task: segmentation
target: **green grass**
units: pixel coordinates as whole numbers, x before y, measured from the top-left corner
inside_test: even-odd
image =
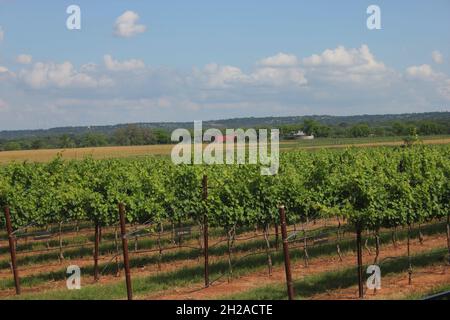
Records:
[[[203,267],[185,268],[173,272],[169,272],[147,277],[133,278],[133,291],[135,296],[146,295],[160,291],[180,287],[200,285],[203,279],[202,275]],[[18,297],[11,297],[15,299],[89,299],[123,299],[126,295],[126,291],[124,281],[111,284],[85,286],[80,290],[71,291],[67,290],[58,290],[41,293],[24,294]],[[307,297],[328,290],[336,289],[350,286],[356,284],[356,268],[348,268],[340,271],[328,272],[306,278],[295,283],[296,291],[302,293],[300,297]],[[239,299],[286,299],[285,286],[281,285],[268,286],[228,298]],[[445,260],[446,249],[442,248],[413,256],[412,261],[416,267],[426,266],[441,262]],[[382,274],[398,273],[407,270],[407,257],[402,257],[395,260],[391,260],[382,265]],[[234,273],[238,276],[246,274],[255,270],[254,265],[260,265],[264,262],[265,258],[254,256],[241,265]],[[211,278],[218,276],[227,266],[223,262],[211,265]]]
[[[57,271],[39,273],[21,278],[21,282],[23,286],[30,287],[48,281],[56,281],[66,279],[66,268],[62,268]],[[175,251],[164,252],[162,256],[161,263],[167,263],[177,261],[201,259],[201,250],[190,249],[182,251],[179,250]],[[130,259],[130,266],[135,268],[150,265],[156,266],[160,257],[156,254],[149,256],[137,256]],[[246,253],[263,249],[265,245],[262,241],[249,241],[235,246],[234,253]],[[227,247],[225,243],[211,248],[209,251],[210,256],[224,256],[227,252]],[[116,270],[115,263],[110,263],[106,269],[107,264],[103,263],[99,265],[100,271],[104,270],[103,274],[115,274]],[[14,287],[14,283],[12,279],[8,279],[6,280],[0,280],[0,289],[5,289]],[[93,266],[82,267],[83,275],[93,276],[94,272]],[[122,262],[118,265],[122,268]],[[272,245],[275,243],[272,239]]]
[[[19,266],[29,266],[40,263],[49,263],[58,261],[59,253],[57,249],[59,242],[55,240],[48,242],[53,250],[48,252],[44,251],[39,254],[31,255],[20,257],[20,252],[27,250],[45,249],[45,243],[42,242],[34,245],[30,242],[27,246],[23,245],[18,248],[19,257],[17,261]],[[86,246],[67,249],[63,249],[64,257],[69,260],[72,259],[82,259],[92,256],[92,248],[93,246],[91,236],[79,236],[69,240],[67,239],[63,241],[63,245],[66,246],[76,243],[81,245],[85,242]],[[110,242],[114,237],[114,233],[110,234],[104,234],[103,240],[108,242],[99,245],[100,255],[110,255],[116,252],[115,244]],[[153,237],[149,239],[138,238],[138,250],[154,249],[157,248],[157,239]],[[259,249],[266,244],[257,244],[252,242],[248,244],[237,245],[237,249],[245,251],[252,249]],[[10,269],[10,260],[9,255],[0,261],[0,269]],[[322,232],[332,232],[336,227],[326,227],[324,228],[319,228],[309,233],[312,235]],[[211,254],[222,255],[226,253],[225,247],[221,245],[218,250],[211,248]],[[220,229],[215,229],[210,232],[210,237],[223,236],[224,232]],[[199,237],[198,232],[193,232],[191,235],[183,237],[183,242],[195,239]],[[161,239],[161,246],[173,246],[172,240],[166,237]],[[130,238],[128,248],[133,253],[135,246],[134,238]],[[0,252],[7,253],[9,249],[6,247],[2,247]],[[195,256],[190,255],[189,258],[196,258],[198,254],[198,250],[194,250]],[[250,231],[247,229],[243,229],[238,232],[244,232]],[[211,239],[211,245],[218,239]],[[183,259],[184,255],[179,258]],[[238,238],[240,233],[237,233]],[[121,242],[118,246],[121,247]]]
[[[56,240],[50,240],[49,244],[53,250],[47,252],[45,251],[39,254],[31,255],[20,257],[20,252],[27,250],[34,250],[45,249],[45,242],[35,243],[21,244],[18,248],[17,252],[19,253],[18,266],[29,266],[40,263],[54,263],[58,261],[59,254],[59,250],[55,249],[60,243]],[[86,244],[86,246],[62,250],[66,259],[83,259],[92,257],[93,236],[89,235],[81,235],[72,238],[63,240],[63,245],[68,246],[74,244]],[[100,255],[110,255],[116,252],[115,244],[111,242],[114,237],[114,233],[103,233],[103,240],[105,243],[99,245]],[[138,250],[153,249],[157,247],[157,239],[154,237],[149,239],[138,238]],[[318,228],[308,233],[311,237],[320,233],[324,233],[334,236],[338,227],[326,227]],[[441,231],[441,223],[437,224],[429,225],[422,227],[422,233],[426,235],[431,235]],[[4,259],[0,260],[0,268],[5,270],[10,268],[10,261],[7,254]],[[223,230],[214,228],[210,234],[212,237],[223,235]],[[190,235],[184,237],[183,241],[196,239],[199,235],[196,231]],[[163,246],[172,245],[171,240],[166,237],[161,240]],[[134,238],[129,239],[129,249],[132,253],[134,249]],[[406,238],[406,232],[399,230],[398,235],[399,240]],[[344,232],[351,232],[351,226],[345,225],[340,230]],[[418,228],[414,228],[412,236],[417,238],[418,234]],[[8,247],[1,247],[0,252],[6,254],[8,251]],[[225,250],[223,245],[216,255],[224,254]],[[381,236],[386,242],[389,237],[389,234],[386,233]],[[257,246],[253,243],[249,248],[258,249],[264,245]],[[197,254],[197,250],[195,250],[195,256],[190,255],[190,258],[195,258]],[[238,232],[245,232],[250,231],[247,229],[243,229]],[[373,245],[373,238],[368,244]],[[211,254],[216,254],[213,250]]]
[[[91,228],[91,234],[79,235],[68,237],[63,237],[63,246],[80,245],[93,246],[94,238],[93,230]],[[47,241],[33,241],[31,238],[26,244],[23,238],[17,243],[16,251],[19,255],[22,252],[34,250],[42,250],[44,253],[47,248]],[[99,248],[102,254],[106,254],[115,251],[115,246],[113,242],[115,237],[114,232],[102,232],[102,242],[110,242],[104,245],[101,242]],[[147,249],[153,246],[157,246],[157,233],[152,233],[153,237],[150,239],[144,239],[141,237],[138,238],[138,249]],[[210,237],[219,237],[224,236],[225,232],[222,228],[214,228],[209,231]],[[200,236],[198,230],[193,230],[190,235],[184,235],[182,239],[183,242],[197,238]],[[86,252],[82,247],[77,254],[76,249],[63,249],[65,253],[67,251],[69,255],[84,257],[83,251]],[[59,248],[59,240],[53,238],[48,240],[48,244],[50,248],[53,251]],[[236,229],[236,234],[239,235],[246,232],[251,231],[251,228],[245,227]],[[0,269],[9,268],[9,262],[0,260]],[[8,254],[9,250],[8,246],[2,246],[0,249],[0,254]],[[133,251],[135,241],[132,236],[129,240],[129,249]],[[173,240],[167,234],[161,238],[162,243]],[[54,257],[37,261],[45,261],[58,260],[57,255],[50,255]],[[194,226],[190,223],[183,224],[183,227]],[[129,227],[128,226],[130,232],[134,228]],[[165,230],[172,230],[167,226]],[[27,264],[26,259],[23,263]]]
[[[317,294],[332,290],[336,290],[349,287],[357,284],[357,271],[356,267],[352,267],[337,271],[326,272],[311,276],[308,276],[301,280],[295,281],[294,284],[297,299],[305,299]],[[280,300],[287,299],[286,285],[278,284],[255,289],[239,294],[230,296],[222,297],[224,299],[261,300]],[[423,267],[445,262],[447,248],[441,248],[412,256],[412,264],[416,267]],[[404,256],[384,262],[380,265],[382,276],[404,272],[406,273],[408,269],[408,258]]]
[[[66,279],[66,269],[63,267],[56,271],[38,273],[27,276],[21,278],[21,282],[24,287],[31,287],[49,281],[58,281]],[[177,261],[198,259],[201,254],[200,250],[185,250],[183,251],[170,251],[163,254],[161,262],[165,263]],[[327,256],[336,254],[336,243],[334,242],[309,247],[308,252],[310,257]],[[264,242],[255,240],[236,245],[234,249],[234,253],[247,254],[259,250],[263,250],[265,246]],[[159,259],[158,255],[153,255],[149,256],[138,256],[130,258],[130,263],[131,267],[140,267],[148,265],[157,265]],[[429,235],[445,232],[445,224],[443,223],[422,226],[422,234]],[[211,248],[209,252],[211,256],[224,256],[227,252],[227,247],[225,243]],[[351,239],[341,241],[340,246],[342,252],[351,251],[355,248],[355,241]],[[104,274],[115,274],[116,270],[114,263],[109,264],[107,269],[105,263],[100,263],[99,267],[100,271],[104,270]],[[0,280],[0,290],[14,287],[14,283],[12,278],[8,279]],[[390,232],[385,232],[380,235],[380,244],[390,243]],[[303,259],[303,250],[292,250],[292,259],[297,260]],[[94,272],[93,266],[87,266],[82,269],[82,274],[86,276],[93,276]],[[273,264],[282,263],[282,257],[277,252],[273,258]],[[407,232],[401,230],[396,234],[399,240],[406,238]],[[418,238],[418,231],[417,228],[412,231],[412,238]],[[266,260],[264,252],[261,253],[263,268]],[[49,256],[45,255],[41,257],[35,256],[42,261]],[[228,264],[223,270],[223,274],[228,271]],[[91,249],[85,248],[86,253],[92,253]],[[274,247],[274,237],[271,240],[271,246]],[[52,253],[56,256],[52,258],[57,259],[57,253]],[[29,263],[33,257],[30,257]],[[315,231],[320,233],[320,230]],[[311,235],[315,234],[310,232]]]
[[[437,294],[442,292],[449,291],[450,291],[450,284],[442,284],[425,293],[414,293],[403,298],[406,300],[421,300],[429,296]]]
[[[162,272],[155,276],[146,277],[133,279],[133,283],[136,282],[136,293],[146,293],[147,290],[154,291],[162,290],[176,286],[186,286],[194,284],[200,285],[203,280],[203,266],[196,266],[181,269],[171,272]],[[43,296],[34,294],[21,296],[24,298],[47,299],[72,299],[74,294],[77,299],[91,299],[95,298],[90,294],[90,290],[92,290],[92,294],[98,294],[100,299],[112,299],[124,297],[125,293],[123,283],[114,283],[104,287],[111,287],[110,293],[103,292],[102,286],[96,286],[100,291],[94,289],[83,290],[74,292],[63,290],[47,293]],[[246,274],[267,268],[266,262],[267,258],[264,252],[257,255],[253,255],[239,261],[233,268],[233,273],[237,276]],[[54,280],[62,280],[66,278],[65,269],[60,271],[40,274],[23,278],[22,282],[24,286],[32,286],[44,282]],[[318,256],[335,255],[335,242],[309,248],[309,254],[311,258]],[[220,261],[210,266],[211,278],[212,280],[228,272],[228,265],[227,261]],[[182,259],[188,259],[190,252],[174,252],[169,254],[164,254],[164,261]],[[157,257],[139,257],[131,260],[132,266],[138,266],[156,262]],[[437,232],[442,232],[443,224],[426,226],[428,228],[423,228],[423,233],[431,234]],[[355,245],[353,240],[341,241],[341,249],[343,252],[353,250]],[[282,264],[284,260],[281,252],[276,252],[272,254],[272,259],[274,266]],[[303,250],[291,250],[291,258],[293,262],[303,259]],[[0,281],[0,288],[13,288],[13,279]],[[93,275],[93,267],[82,268],[82,275]],[[221,255],[225,253],[226,247],[212,249]],[[383,234],[381,237],[381,242],[390,241],[390,236]],[[244,250],[246,246],[251,248],[255,244],[248,243],[244,243],[240,250]],[[114,265],[106,273],[115,273]],[[400,240],[406,232],[399,232],[398,236]]]
[[[397,142],[402,142],[404,137],[396,136],[386,136],[384,137],[373,137],[351,138],[317,138],[313,140],[285,140],[280,143],[280,149],[300,149],[303,147],[307,147],[334,146],[345,145],[378,143]],[[432,140],[445,139],[450,138],[450,135],[437,135],[433,136],[423,136],[419,138],[422,140]]]

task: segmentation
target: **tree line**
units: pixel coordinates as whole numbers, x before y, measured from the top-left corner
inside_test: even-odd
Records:
[[[344,122],[334,125],[327,125],[313,119],[305,119],[302,123],[289,125],[284,125],[280,127],[281,135],[286,138],[293,137],[292,133],[302,130],[305,134],[317,137],[342,138],[354,138],[374,136],[376,137],[393,136],[409,136],[413,131],[422,136],[437,135],[443,135],[450,134],[450,123],[433,120],[403,121],[399,121],[384,123],[370,123],[362,122],[350,125]]]
[[[128,125],[128,126],[116,129],[112,134],[108,134],[96,132],[81,134],[72,134],[50,135],[45,137],[27,138],[8,140],[0,140],[0,151],[49,149],[60,148],[74,148],[91,147],[114,146],[148,145],[159,144],[165,144],[170,143],[170,133],[162,129],[153,129],[140,127],[136,125]]]
[[[0,139],[0,151],[48,149],[59,148],[68,148],[116,146],[151,145],[171,143],[171,130],[161,128],[155,129],[131,124],[115,130],[111,133],[91,132],[80,134],[55,134],[41,137],[14,139]],[[314,119],[306,119],[301,122],[293,124],[287,124],[274,127],[267,126],[255,128],[259,129],[263,128],[270,129],[275,128],[280,129],[280,139],[293,139],[295,133],[301,130],[305,133],[316,137],[339,138],[350,138],[396,136],[404,137],[416,133],[421,136],[438,135],[445,135],[450,134],[450,122],[433,120],[400,121],[381,123],[370,123],[362,122],[354,124],[349,124],[344,122],[336,124],[324,124]],[[225,128],[218,128],[225,132]]]

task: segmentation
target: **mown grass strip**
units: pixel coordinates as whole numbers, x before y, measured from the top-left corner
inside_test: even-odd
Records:
[[[312,276],[308,276],[303,279],[294,282],[295,290],[297,295],[296,299],[305,299],[317,294],[332,290],[336,290],[350,287],[357,284],[357,271],[356,267],[351,267],[343,270],[322,273]],[[286,286],[281,284],[270,285],[259,288],[253,289],[243,293],[235,295],[223,297],[225,299],[260,300],[282,300],[287,299]],[[423,267],[433,265],[439,263],[445,263],[446,253],[446,248],[440,248],[412,256],[412,264],[416,267]],[[390,260],[380,265],[381,271],[383,276],[404,272],[406,273],[408,269],[408,259],[405,255],[394,260]]]
[[[59,251],[57,247],[58,243],[57,241],[50,243],[53,247],[51,251],[38,254],[23,256],[21,257],[19,251],[18,265],[22,267],[37,264],[56,262],[59,261]],[[92,256],[93,244],[91,243],[86,243],[86,246],[82,246],[75,248],[67,249],[63,250],[64,255],[68,260],[73,259],[82,259]],[[148,239],[138,238],[137,244],[139,250],[157,249],[158,241],[155,237]],[[110,255],[116,253],[116,248],[114,243],[108,242],[109,243],[100,244],[100,255]],[[328,232],[332,233],[335,229],[335,227],[322,227],[308,233],[313,236],[316,234],[324,232]],[[0,269],[10,269],[10,261],[8,256],[4,259],[0,260]],[[173,246],[172,239],[166,238],[161,238],[161,246]],[[131,254],[134,250],[135,246],[134,238],[130,238],[128,247]],[[183,242],[196,239],[200,235],[196,234],[192,234],[189,236],[185,236]],[[261,249],[261,245],[256,245],[252,243],[249,248]],[[218,254],[224,254],[224,246],[222,245],[218,251]],[[200,250],[193,250],[195,257],[189,256],[193,258],[197,257]],[[246,248],[246,244],[240,245],[240,244],[236,247],[239,252],[240,247]],[[211,253],[212,255],[216,254],[215,248],[211,248]],[[210,240],[212,244],[219,239]],[[64,245],[70,245],[70,242],[64,242]],[[83,237],[77,240],[81,243]],[[120,239],[119,241],[119,247],[121,247]],[[9,248],[1,248],[7,250]]]
[[[44,272],[22,277],[21,282],[23,287],[32,287],[48,281],[60,281],[66,279],[66,269],[63,267],[56,271]],[[200,250],[183,250],[177,251],[165,252],[162,257],[161,263],[167,263],[191,259],[199,259],[201,253]],[[336,242],[331,242],[308,248],[308,253],[311,258],[336,254]],[[244,254],[253,252],[258,250],[262,251],[265,247],[264,241],[250,241],[237,245],[234,250],[235,253]],[[150,265],[155,265],[155,270],[159,259],[158,255],[152,255],[150,256],[135,256],[130,259],[130,264],[132,268],[140,267]],[[446,226],[442,223],[421,227],[422,234],[431,235],[444,232]],[[210,249],[210,256],[224,256],[227,252],[227,246],[224,244]],[[342,252],[351,251],[355,248],[355,240],[348,240],[341,241],[340,246]],[[9,279],[0,280],[0,290],[2,290],[15,287],[12,277]],[[82,268],[82,274],[85,276],[93,276],[94,271],[93,266],[87,266]],[[390,242],[391,236],[389,231],[380,235],[380,243],[383,244]],[[303,250],[292,250],[292,260],[303,259]],[[102,274],[116,274],[116,268],[112,262]],[[274,264],[283,262],[282,257],[279,252],[274,254],[273,261]],[[406,238],[406,231],[399,231],[397,235],[399,240]],[[266,257],[264,252],[261,252],[260,263],[264,268]],[[243,260],[238,262],[237,268],[233,270],[235,274],[240,265],[246,262],[249,258]],[[412,231],[412,239],[419,236],[418,230]],[[221,262],[225,265],[222,272],[227,272],[228,268],[227,262]],[[107,264],[100,264],[100,270],[104,270]],[[271,246],[274,247],[274,239],[271,239]],[[201,275],[203,271],[195,271]],[[120,268],[124,267],[120,264]],[[57,259],[57,256],[53,258]]]
[[[408,295],[403,298],[405,300],[421,300],[433,295],[448,291],[450,291],[450,284],[445,284],[437,286],[430,290],[425,293],[421,292]]]
[[[203,266],[193,267],[184,268],[171,272],[165,272],[152,276],[137,278],[133,279],[134,292],[138,295],[144,293],[155,292],[171,288],[196,284],[201,284],[203,277]],[[122,280],[121,282],[102,286],[87,286],[78,291],[59,290],[46,293],[42,295],[30,294],[18,297],[22,299],[109,299],[121,298],[126,297],[125,288]],[[247,257],[234,267],[233,272],[234,276],[240,276],[266,268],[266,257],[264,253]],[[227,261],[221,261],[210,265],[211,278],[212,280],[228,272],[228,265]],[[321,255],[334,254],[335,243],[310,248],[309,255],[313,257]],[[272,260],[274,265],[278,265],[283,263],[283,257],[281,252],[277,252],[272,255]],[[295,262],[303,258],[303,250],[292,250],[292,260]],[[342,242],[341,247],[348,247],[350,251],[354,246],[354,241],[348,241],[348,244]],[[30,277],[30,282],[35,283],[35,277]],[[54,276],[61,276],[61,274],[56,274],[50,273]],[[44,282],[47,278],[44,276],[41,280]],[[9,287],[13,285],[11,280]],[[63,278],[66,276],[64,272]]]
[[[27,243],[23,238],[18,243],[16,250],[18,254],[34,250],[41,250],[44,254],[48,245],[52,251],[59,250],[59,240],[55,239],[57,236],[47,241],[33,241],[31,238]],[[64,238],[63,234],[63,249],[64,251],[73,249],[65,249],[64,246],[79,245],[93,246],[95,238],[93,229],[91,234],[77,235]],[[114,248],[115,246],[113,242],[115,238],[114,232],[104,232],[102,235],[102,242],[109,242],[105,245],[100,244],[100,252],[110,253]],[[138,247],[146,249],[157,245],[157,234],[155,231],[152,236],[138,237]],[[223,237],[227,233],[221,228],[215,228],[209,231],[210,237]],[[182,239],[183,242],[195,239],[201,236],[198,230],[194,230],[190,235],[184,235]],[[252,230],[252,228],[246,227],[238,228],[236,234],[239,235]],[[9,249],[7,245],[0,247],[0,254],[9,254]],[[4,260],[0,260],[0,269],[9,268],[9,262],[5,262]],[[129,250],[134,250],[135,241],[133,237],[130,237],[129,242]],[[172,241],[171,235],[168,238],[167,231],[161,238],[162,241]],[[193,223],[183,224],[183,227],[193,227]],[[129,228],[129,231],[133,231],[133,228]],[[58,260],[57,254],[54,260]],[[39,261],[49,261],[44,259]],[[70,253],[77,255],[75,252]],[[166,230],[170,230],[168,227]]]
[[[55,262],[59,261],[59,251],[57,247],[59,244],[57,240],[53,240],[49,242],[52,250],[48,252],[44,251],[38,254],[24,256],[20,257],[20,249],[18,252],[19,254],[18,263],[21,267],[39,264]],[[86,243],[86,246],[83,246],[83,241],[93,241],[93,237],[80,236],[72,239],[72,241],[64,240],[63,244],[66,246],[73,244],[73,241],[80,244],[80,247],[67,249],[63,250],[65,256],[68,260],[73,259],[84,259],[92,256],[93,243]],[[116,250],[114,242],[109,242],[114,239],[114,233],[104,235],[103,240],[110,240],[106,243],[100,244],[100,255],[110,255],[115,253]],[[155,249],[157,245],[157,238],[138,238],[137,242],[139,250]],[[320,227],[308,232],[309,236],[314,236],[320,233],[328,234],[333,237],[337,230],[336,226]],[[438,223],[422,226],[421,230],[423,235],[431,235],[436,233],[436,230],[441,230],[444,224],[442,221]],[[0,269],[10,269],[10,264],[9,255],[0,261]],[[39,247],[34,247],[31,243],[26,246],[27,250],[38,249],[45,249],[45,243],[39,243]],[[161,238],[162,246],[170,246],[172,239],[166,238]],[[406,238],[406,231],[400,231],[396,234],[399,240]],[[189,236],[184,237],[184,241],[196,239],[199,235],[194,233]],[[129,250],[132,252],[136,243],[132,237],[129,242]],[[351,232],[351,226],[346,225],[341,228],[341,232]],[[412,237],[417,237],[419,233],[419,228],[415,227],[413,231]],[[1,247],[0,252],[8,252],[8,247]],[[374,240],[370,237],[368,244],[374,245]],[[223,236],[220,230],[216,230],[217,234]],[[383,232],[382,235],[388,234],[388,232]],[[243,230],[240,232],[245,232],[249,230]],[[21,249],[26,250],[23,246]]]

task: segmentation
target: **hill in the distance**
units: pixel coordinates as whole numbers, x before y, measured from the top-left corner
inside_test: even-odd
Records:
[[[365,123],[372,125],[399,121],[400,122],[431,120],[435,121],[444,122],[450,121],[450,112],[431,112],[427,113],[391,114],[375,115],[332,116],[328,115],[295,116],[275,117],[251,117],[217,120],[203,121],[203,128],[243,128],[274,127],[292,124],[297,124],[301,122],[305,119],[313,119],[325,125],[336,125],[343,124],[352,125],[358,123]],[[129,123],[124,124],[97,126],[87,126],[63,127],[47,129],[31,130],[20,130],[0,131],[0,139],[6,140],[35,138],[44,137],[66,135],[80,135],[88,133],[102,133],[107,135],[111,134],[119,128],[128,126]],[[177,128],[193,128],[193,122],[149,122],[147,123],[134,123],[134,125],[145,128],[160,129],[171,131]]]

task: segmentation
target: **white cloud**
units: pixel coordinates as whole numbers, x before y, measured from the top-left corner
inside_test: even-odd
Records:
[[[406,69],[406,74],[409,78],[417,80],[424,81],[428,82],[431,87],[434,90],[443,97],[448,100],[450,100],[450,78],[444,73],[433,70],[431,66],[427,64],[416,66],[411,66]]]
[[[213,63],[188,71],[173,68],[148,66],[141,60],[136,59],[120,60],[107,53],[100,62],[82,64],[76,67],[70,63],[40,62],[24,66],[17,76],[5,67],[0,67],[0,95],[9,108],[3,110],[0,125],[4,128],[24,128],[28,127],[149,121],[188,121],[192,119],[210,119],[232,117],[277,115],[383,113],[420,112],[431,111],[447,105],[450,100],[450,77],[428,65],[419,65],[396,71],[387,67],[372,54],[366,45],[355,48],[340,47],[329,49],[302,59],[298,56],[282,53],[259,59],[248,68]],[[23,90],[23,85],[40,90]]]
[[[295,55],[282,53],[281,52],[273,56],[265,58],[259,61],[258,63],[260,66],[273,67],[290,67],[298,65],[298,60],[296,56]]]
[[[432,52],[432,57],[433,61],[437,64],[442,64],[443,62],[443,55],[438,51],[436,50]]]
[[[136,13],[130,10],[126,11],[120,16],[116,19],[115,24],[115,34],[120,37],[126,37],[126,38],[134,36],[138,34],[146,31],[146,26],[142,24],[137,24],[140,16]]]
[[[76,71],[71,62],[66,62],[59,64],[51,62],[48,63],[38,62],[33,65],[32,69],[22,70],[19,77],[28,85],[33,88],[38,89],[48,87],[69,88],[67,87],[86,88],[91,88],[101,86],[106,86],[111,85],[111,80],[103,77],[97,80],[88,74]]]
[[[429,79],[434,79],[437,77],[437,73],[432,69],[430,65],[426,64],[422,64],[424,65],[416,66],[411,66],[406,69],[406,74],[410,77],[414,78]]]
[[[367,45],[363,45],[359,48],[353,48],[347,49],[343,46],[339,46],[334,49],[327,49],[320,54],[314,54],[303,59],[302,62],[307,71],[307,75],[311,74],[316,78],[337,83],[343,83],[350,82],[355,83],[380,82],[392,77],[394,75],[392,71],[387,68],[382,62],[377,60],[371,52]]]
[[[111,55],[105,55],[104,58],[104,63],[107,69],[111,71],[131,71],[135,70],[144,69],[145,67],[145,63],[141,60],[135,59],[125,60],[121,62],[117,60],[114,60]]]
[[[304,85],[308,82],[303,71],[299,68],[283,68],[266,67],[255,70],[251,75],[251,78],[254,84],[268,85],[277,86],[300,86]]]
[[[32,56],[30,55],[25,54],[21,54],[16,57],[16,62],[17,62],[21,64],[30,64],[32,61]]]
[[[194,86],[197,80],[208,87],[217,89],[230,87],[232,86],[243,89],[246,87],[253,87],[268,86],[279,87],[284,86],[288,87],[297,86],[301,86],[307,83],[303,70],[297,67],[289,67],[285,65],[280,65],[277,67],[271,67],[261,66],[261,63],[257,63],[258,67],[254,70],[248,73],[244,73],[240,68],[232,66],[223,66],[213,63],[206,65],[202,70],[194,69],[192,82],[193,79]]]
[[[56,100],[54,106],[58,108],[59,107],[73,107],[71,106],[82,107],[88,105],[93,107],[105,109],[120,109],[125,108],[129,110],[162,109],[172,107],[172,102],[170,98],[164,97],[158,97],[156,98],[142,98],[128,99],[120,98],[98,99],[69,98],[64,98]]]
[[[319,55],[315,54],[311,56],[303,59],[303,63],[308,66],[328,65],[347,66],[353,65],[359,53],[357,49],[351,49],[349,52],[344,46],[340,46],[334,50],[330,49],[326,49],[323,53]]]
[[[305,85],[308,82],[305,76],[305,72],[299,67],[299,60],[295,55],[282,53],[279,53],[273,56],[267,57],[257,61],[256,66],[251,72],[245,72],[237,67],[227,65],[223,66],[213,63],[207,65],[201,70],[195,68],[193,74],[194,81],[198,80],[203,84],[211,88],[226,88],[232,86],[243,89],[246,87],[254,89],[258,87],[284,87],[291,88]]]
[[[347,49],[343,46],[339,46],[335,49],[327,49],[320,55],[315,54],[309,57],[303,59],[303,64],[310,67],[321,66],[347,67],[356,68],[363,71],[377,71],[384,70],[385,66],[382,62],[378,62],[370,51],[367,45],[363,44],[360,48],[355,48]]]
[[[0,26],[0,42],[3,41],[4,37],[4,29],[3,31],[2,26]]]
[[[224,88],[231,85],[248,81],[248,76],[245,75],[239,68],[231,66],[222,66],[212,63],[205,66],[202,70],[194,69],[193,74],[194,78],[204,83],[209,87],[220,88]]]

